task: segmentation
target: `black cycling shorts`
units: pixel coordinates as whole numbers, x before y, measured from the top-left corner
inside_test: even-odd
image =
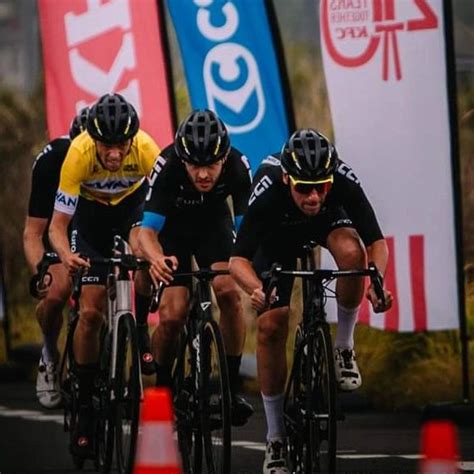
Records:
[[[258,249],[253,260],[253,267],[260,279],[262,272],[269,270],[273,263],[280,263],[284,270],[296,270],[297,259],[303,255],[303,246],[311,241],[321,246],[326,247],[327,238],[332,231],[338,228],[345,227],[355,228],[342,207],[334,207],[325,209],[306,225],[299,225],[295,227],[286,227],[265,240]],[[272,308],[288,306],[290,302],[294,278],[283,276],[279,279],[276,289],[277,298],[271,306]],[[267,287],[269,281],[264,281],[264,292]]]
[[[209,212],[206,218],[197,223],[188,220],[181,216],[167,218],[164,226],[158,237],[165,255],[178,257],[178,267],[177,272],[192,272],[192,256],[194,256],[199,268],[208,268],[216,262],[227,262],[231,254],[231,250],[235,237],[234,224],[229,210],[225,210],[218,213]],[[191,279],[176,277],[170,286],[185,286],[190,287]]]
[[[71,242],[71,251],[92,258],[112,257],[113,245],[113,239],[115,235],[121,236],[124,240],[128,241],[130,230],[134,227],[141,225],[143,215],[144,201],[148,186],[145,181],[137,190],[125,198],[115,206],[108,206],[95,201],[85,199],[80,197],[76,211],[72,221]],[[83,279],[83,284],[105,284],[109,269],[104,265],[94,265]]]

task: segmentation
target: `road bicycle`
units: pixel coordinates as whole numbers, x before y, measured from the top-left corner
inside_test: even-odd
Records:
[[[95,455],[93,460],[98,471],[105,473],[109,472],[112,466],[114,447],[118,473],[131,473],[134,465],[139,418],[139,408],[143,393],[135,320],[132,309],[132,285],[131,272],[148,267],[148,263],[128,254],[124,254],[116,257],[88,259],[91,265],[107,265],[110,269],[107,279],[107,311],[106,320],[101,330],[99,368],[94,387],[93,402],[95,425],[94,435]],[[78,394],[78,380],[75,370],[75,361],[73,351],[73,340],[79,317],[79,301],[84,271],[82,267],[73,278],[72,304],[69,320],[65,348],[60,364],[60,384],[64,407],[64,429],[70,433],[71,440],[76,427],[79,409]],[[39,265],[37,279],[41,281],[51,281],[51,276],[47,270],[49,265],[60,262],[56,253],[46,253]],[[73,461],[76,467],[82,469],[86,459],[72,454]],[[123,241],[117,236],[114,241],[114,250],[123,249]]]
[[[296,328],[292,367],[285,390],[284,405],[284,414],[289,446],[289,457],[293,473],[318,473],[323,472],[332,473],[336,471],[337,417],[336,401],[337,387],[335,374],[333,348],[329,324],[326,319],[325,305],[327,297],[334,292],[328,288],[329,282],[337,278],[368,276],[379,299],[384,300],[382,276],[374,264],[370,262],[367,269],[344,270],[316,269],[313,249],[314,245],[306,245],[304,249],[304,256],[302,260],[302,269],[293,271],[285,270],[277,263],[272,266],[270,270],[262,274],[262,279],[268,279],[266,297],[268,302],[279,278],[290,277],[298,277],[303,279],[303,306],[301,319]]]
[[[198,474],[205,472],[216,474],[229,474],[231,464],[231,401],[227,366],[222,336],[218,324],[213,317],[210,282],[217,276],[230,274],[227,270],[203,269],[184,273],[174,273],[174,277],[192,277],[195,281],[190,300],[190,312],[180,338],[177,355],[172,374],[177,437],[184,472]],[[151,312],[157,308],[164,286],[160,285],[154,292]]]

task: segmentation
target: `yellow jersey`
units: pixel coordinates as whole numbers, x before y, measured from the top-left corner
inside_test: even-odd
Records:
[[[94,200],[105,205],[115,205],[132,193],[141,185],[151,171],[154,163],[160,152],[159,148],[152,138],[140,129],[133,139],[131,148],[121,165],[120,169],[112,172],[104,168],[97,156],[96,144],[87,132],[83,132],[74,139],[71,144],[61,169],[59,186],[55,198],[55,210],[72,215],[75,211],[79,196],[89,200]]]

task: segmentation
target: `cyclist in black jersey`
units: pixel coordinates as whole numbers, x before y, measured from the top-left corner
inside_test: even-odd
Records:
[[[89,109],[86,107],[81,110],[71,123],[69,134],[55,139],[48,143],[38,155],[33,164],[28,212],[26,219],[23,237],[24,250],[27,262],[32,274],[36,274],[36,267],[45,252],[51,250],[47,234],[47,230],[53,211],[55,195],[59,182],[60,170],[72,140],[85,129]],[[36,281],[32,281],[31,293],[40,300],[35,309],[36,316],[43,335],[43,346],[37,374],[36,389],[37,396],[41,405],[47,408],[57,408],[61,402],[57,369],[59,354],[57,343],[62,324],[62,312],[70,292],[70,284],[67,271],[61,263],[50,267],[50,272],[53,278],[50,287],[39,287]]]
[[[264,473],[280,474],[289,472],[286,466],[285,435],[283,416],[283,395],[286,378],[286,343],[288,331],[288,309],[293,281],[284,278],[279,282],[274,300],[269,308],[264,308],[265,300],[264,287],[259,275],[277,261],[287,269],[294,269],[302,246],[310,241],[315,241],[328,249],[340,269],[359,268],[365,267],[368,256],[383,274],[387,266],[388,249],[374,212],[353,170],[337,156],[336,149],[325,136],[311,129],[296,130],[285,144],[281,152],[265,158],[255,175],[248,209],[243,219],[230,260],[230,271],[241,287],[251,296],[252,306],[263,313],[258,317],[257,358],[259,379],[268,427]],[[341,390],[351,391],[361,386],[361,378],[355,359],[353,334],[364,290],[363,278],[348,278],[337,281],[338,324],[335,345],[336,375]],[[366,295],[377,312],[386,311],[391,306],[392,296],[387,292],[384,306],[370,286]]]
[[[193,254],[200,268],[227,269],[233,241],[235,237],[234,224],[227,200],[230,195],[237,227],[246,208],[250,191],[251,176],[248,161],[238,150],[232,147],[224,124],[212,111],[195,110],[179,126],[174,143],[164,149],[155,164],[150,178],[151,188],[146,200],[144,218],[139,237],[141,248],[151,265],[150,272],[153,279],[163,281],[168,285],[163,294],[159,310],[160,323],[152,337],[152,344],[157,367],[157,383],[161,385],[171,385],[171,366],[175,355],[173,350],[187,314],[190,280],[172,277],[172,270],[191,271],[191,259]],[[232,398],[232,420],[235,425],[242,425],[253,412],[252,407],[241,397],[237,395],[238,375],[245,336],[245,328],[239,289],[230,276],[217,276],[212,283],[221,313],[220,324],[226,349]],[[172,261],[172,269],[167,264],[167,260]]]

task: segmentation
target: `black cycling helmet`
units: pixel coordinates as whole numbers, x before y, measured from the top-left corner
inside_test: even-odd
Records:
[[[109,144],[113,144],[122,143],[129,139],[134,137],[139,128],[139,119],[135,109],[124,97],[119,94],[105,94],[91,107],[87,124],[87,130],[89,134],[93,139]]]
[[[306,180],[317,180],[326,178],[333,174],[336,168],[337,156],[337,151],[330,141],[322,134],[312,129],[299,129],[293,133],[283,147],[281,153],[281,166],[284,172],[295,178]]]
[[[85,131],[89,114],[89,108],[84,106],[74,118],[71,124],[69,131],[69,136],[71,140],[73,139],[81,133]]]
[[[205,110],[195,110],[185,118],[178,128],[175,139],[175,149],[178,156],[185,161],[198,166],[206,166],[214,163],[226,156],[230,148],[230,139],[226,128],[221,119],[219,119],[215,113],[207,109]]]

